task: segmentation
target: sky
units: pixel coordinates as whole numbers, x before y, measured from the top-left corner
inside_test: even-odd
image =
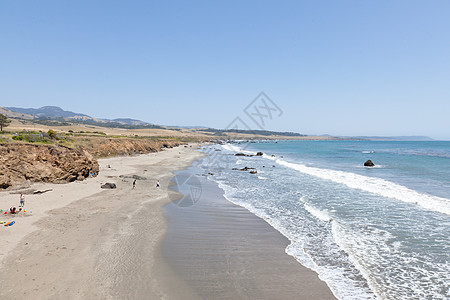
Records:
[[[157,124],[226,128],[238,117],[251,129],[260,129],[346,136],[365,135],[393,136],[404,135],[426,135],[436,139],[450,139],[450,0],[418,1],[414,0],[376,1],[363,0],[264,1],[123,1],[0,0],[0,106],[37,107],[51,105],[101,118],[134,118]],[[244,109],[257,105],[262,91],[278,109],[263,124],[253,121]]]

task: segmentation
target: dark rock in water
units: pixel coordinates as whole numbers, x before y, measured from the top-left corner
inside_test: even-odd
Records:
[[[241,168],[240,171],[244,171],[255,170],[255,168],[247,167],[243,167],[245,168]]]
[[[235,156],[242,156],[249,157],[253,157],[253,155],[246,154],[242,153],[236,153]]]
[[[237,168],[232,168],[232,170],[240,170]]]
[[[263,152],[257,152],[256,156],[263,156]]]
[[[275,157],[274,153],[273,155],[272,153],[271,157]]]
[[[208,175],[214,176],[214,174],[210,172],[209,171]]]
[[[372,167],[376,165],[370,160],[367,160],[364,164],[364,166]]]
[[[248,172],[251,174],[257,174],[257,171],[255,170],[253,171]]]
[[[114,189],[116,188],[116,184],[114,183],[106,183],[102,185],[101,188],[104,189]]]

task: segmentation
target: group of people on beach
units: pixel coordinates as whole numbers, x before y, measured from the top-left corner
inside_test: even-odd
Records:
[[[20,195],[20,200],[19,209],[18,209],[14,206],[15,207],[10,207],[9,211],[10,211],[11,214],[15,214],[20,212],[24,208],[25,202],[25,197],[22,192]]]
[[[135,179],[132,184],[132,189],[135,189],[136,185],[136,179]],[[156,188],[159,188],[160,186],[159,180],[157,180],[156,184]]]

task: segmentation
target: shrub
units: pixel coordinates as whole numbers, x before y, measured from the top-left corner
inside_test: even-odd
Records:
[[[56,132],[54,130],[50,129],[49,131],[48,129],[47,135],[48,133],[49,137],[53,139],[56,138]]]
[[[23,136],[21,135],[17,135],[19,136],[13,136],[12,139],[15,140],[23,140]]]

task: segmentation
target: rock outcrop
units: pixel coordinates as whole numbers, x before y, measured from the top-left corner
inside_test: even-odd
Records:
[[[75,150],[61,146],[49,145],[15,144],[4,144],[0,146],[0,189],[5,189],[13,186],[22,185],[28,182],[47,182],[58,183],[71,182],[77,180],[83,180],[88,177],[98,175],[99,167],[97,160],[85,150]]]
[[[370,160],[367,160],[364,164],[364,166],[372,167],[376,165]]]
[[[105,189],[116,189],[116,184],[114,183],[106,183],[100,186],[102,187],[100,188]]]
[[[246,167],[240,169],[240,171],[244,171],[255,170],[255,168],[249,167],[246,166]]]

